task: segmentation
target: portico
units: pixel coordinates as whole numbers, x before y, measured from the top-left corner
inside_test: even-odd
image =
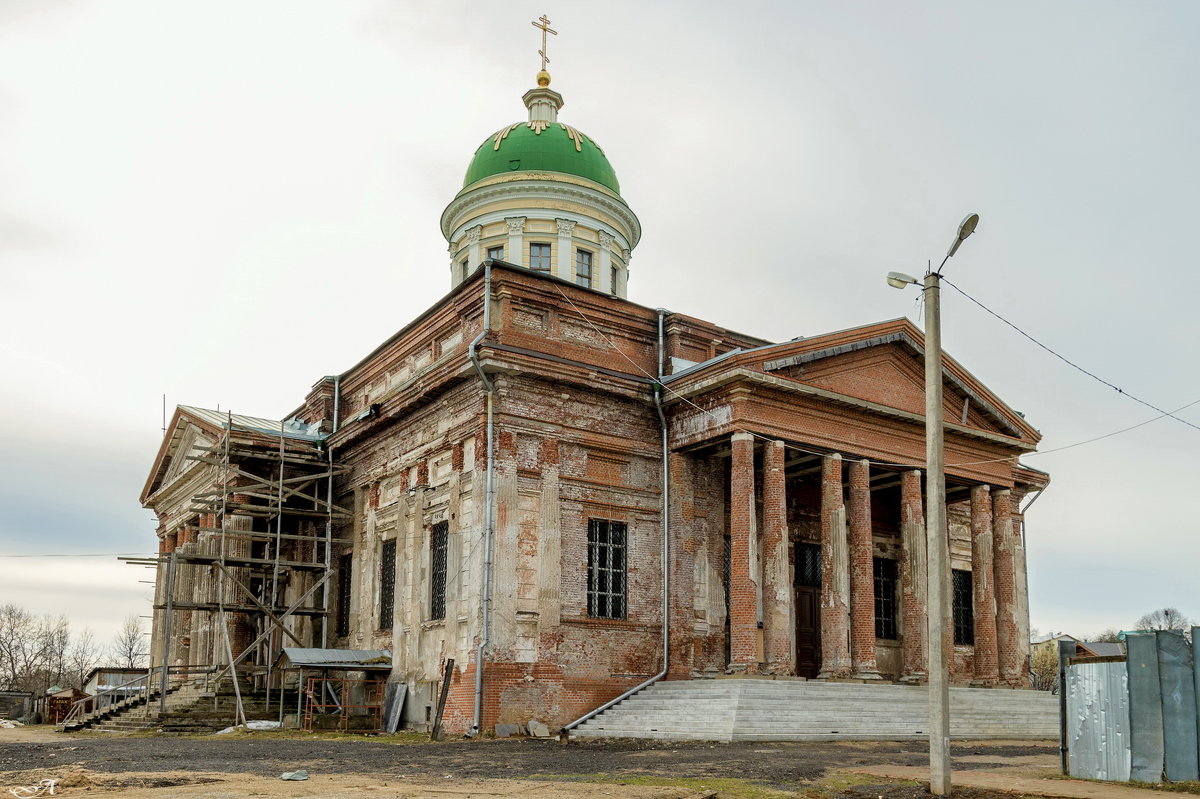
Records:
[[[911,368],[919,336],[900,321],[866,345],[797,352],[797,341],[723,358],[718,375],[705,380],[703,363],[668,383],[678,394],[672,408],[673,447],[681,460],[704,462],[708,467],[678,470],[696,483],[675,489],[692,513],[681,514],[675,536],[692,560],[693,585],[712,584],[711,571],[718,571],[722,590],[694,597],[694,624],[676,637],[694,675],[709,673],[791,675],[829,680],[922,682],[925,678],[926,583],[923,418],[903,406],[920,399],[916,382],[909,398],[890,384],[891,404],[873,403],[862,371]],[[1036,433],[1020,429],[1020,415],[1002,415],[1000,402],[957,376],[952,363],[947,370],[947,394],[954,387],[964,424],[947,424],[948,479],[947,512],[952,573],[943,575],[954,602],[946,628],[954,682],[979,686],[1022,685],[1026,670],[1017,576],[1025,573],[1018,499],[1044,486],[1044,475],[1015,465],[1018,454],[1032,448]],[[727,502],[722,525],[711,507],[698,525],[696,496],[716,494],[715,478]],[[724,618],[711,599],[716,592],[726,600]],[[857,397],[836,390],[855,386]],[[712,553],[724,551],[728,556],[718,563]]]

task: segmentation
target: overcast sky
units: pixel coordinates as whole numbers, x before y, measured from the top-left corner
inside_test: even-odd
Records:
[[[343,371],[449,290],[449,260],[437,225],[477,145],[498,128],[526,117],[520,98],[539,67],[534,19],[546,12],[559,33],[549,44],[554,85],[567,101],[560,117],[601,142],[645,231],[632,260],[629,297],[777,341],[907,315],[920,321],[915,291],[895,292],[883,280],[890,269],[921,275],[929,259],[941,259],[963,215],[978,211],[982,223],[944,272],[957,285],[1070,360],[1168,411],[1199,399],[1195,226],[1200,205],[1198,4],[1185,2],[677,2],[429,3],[371,0],[0,0],[0,399],[8,423],[0,466],[0,598],[68,617],[107,640],[127,612],[149,614],[149,572],[117,564],[112,554],[152,551],[155,523],[137,501],[161,438],[162,399],[276,418],[296,407],[320,376]],[[1167,605],[1200,618],[1197,430],[1169,417],[1094,443],[1026,459],[1054,479],[1028,515],[1032,626],[1085,636]],[[1158,414],[1073,370],[949,289],[944,296],[944,347],[1044,434],[1043,451],[1072,445],[1147,421]],[[1178,414],[1200,425],[1200,404]]]

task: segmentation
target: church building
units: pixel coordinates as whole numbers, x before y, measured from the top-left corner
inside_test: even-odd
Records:
[[[535,719],[560,728],[644,683],[748,675],[830,681],[921,683],[925,680],[926,570],[923,332],[903,318],[782,342],[766,341],[675,310],[645,307],[627,299],[641,227],[600,144],[559,117],[563,103],[544,68],[523,98],[527,114],[482,139],[440,221],[449,248],[450,292],[347,370],[318,380],[297,408],[273,420],[178,406],[140,500],[159,518],[159,567],[151,661],[181,667],[230,662],[269,673],[282,647],[388,651],[392,681],[407,685],[406,723],[426,724],[452,658],[443,726],[457,734]],[[1027,688],[1029,631],[1024,508],[1050,478],[1018,461],[1039,442],[1039,432],[963,366],[947,356],[943,373],[951,618],[946,626],[953,685]]]

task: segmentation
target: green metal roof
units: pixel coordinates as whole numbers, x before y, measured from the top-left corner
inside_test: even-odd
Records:
[[[587,136],[559,123],[550,123],[539,135],[525,123],[517,123],[488,137],[477,150],[466,172],[464,187],[487,177],[512,171],[548,171],[569,174],[589,179],[619,193],[619,184],[614,171],[605,155]],[[501,137],[499,147],[495,146],[497,137]]]

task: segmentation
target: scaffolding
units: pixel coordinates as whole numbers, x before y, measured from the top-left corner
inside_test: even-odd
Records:
[[[230,677],[236,702],[235,723],[246,723],[241,679],[249,678],[253,686],[270,686],[271,667],[284,644],[304,647],[328,645],[333,546],[344,542],[333,537],[333,529],[352,514],[333,502],[333,480],[346,470],[336,468],[324,436],[297,425],[279,421],[277,430],[268,429],[260,420],[226,413],[221,420],[221,434],[212,446],[199,446],[179,455],[208,468],[213,480],[192,498],[188,511],[196,520],[181,543],[155,558],[163,591],[156,590],[160,640],[160,712],[165,712],[168,686],[172,655],[186,646],[191,670],[200,656],[215,668],[214,682]]]

